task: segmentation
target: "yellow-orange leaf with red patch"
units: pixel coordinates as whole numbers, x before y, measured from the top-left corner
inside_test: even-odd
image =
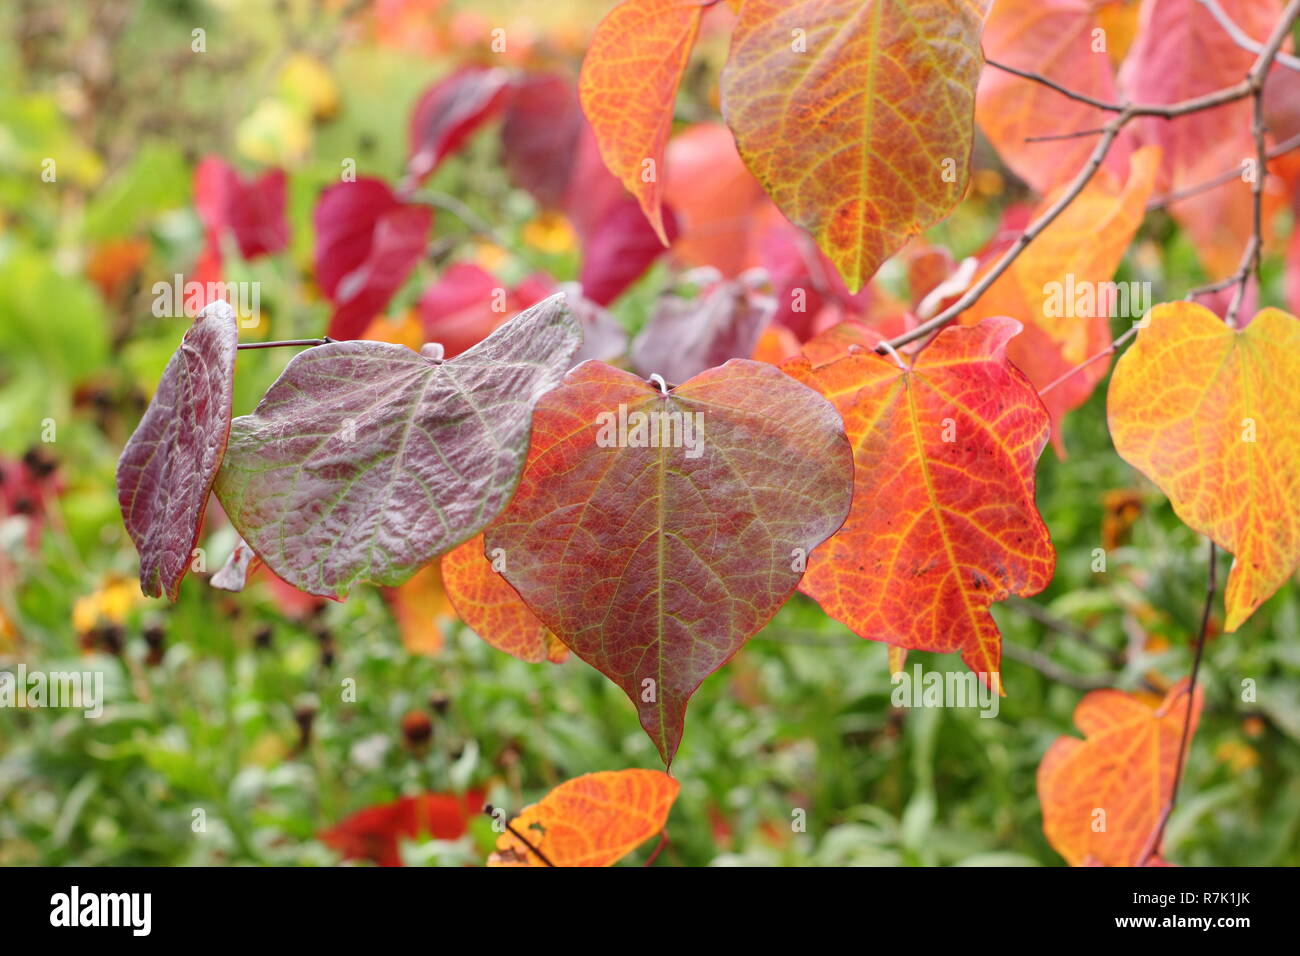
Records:
[[[852,507],[843,528],[812,553],[800,589],[862,637],[905,648],[945,652],[960,651],[966,664],[992,687],[1000,668],[1000,634],[988,606],[1014,593],[1025,596],[1040,592],[1051,580],[1056,555],[1034,500],[1034,468],[1048,437],[1048,418],[1031,384],[1006,358],[1006,342],[1020,329],[1019,323],[999,316],[972,328],[950,327],[940,332],[907,369],[858,345],[844,357],[818,367],[806,355],[783,364],[782,370],[825,395],[842,415],[854,454],[855,475]]]
[[[989,0],[746,0],[742,7],[721,81],[721,108],[748,166],[787,217],[810,232],[841,274],[851,292],[856,292],[888,256],[956,206],[966,190],[972,144],[975,90],[983,63],[979,39]]]
[[[597,28],[583,62],[579,85],[582,108],[593,129],[606,166],[637,199],[664,246],[669,244],[662,213],[664,152],[670,134],[677,89],[695,43],[704,7],[698,0],[626,0],[611,11]]]
[[[445,555],[441,562],[444,585],[450,600],[460,618],[486,643],[513,656],[532,663],[548,660],[558,663],[568,658],[568,649],[542,624],[510,585],[493,567],[484,552],[484,535],[480,534]]]
[[[1008,356],[1039,391],[1108,347],[1111,340],[1110,314],[1122,314],[1136,320],[1149,302],[1139,302],[1141,287],[1137,284],[1110,282],[1145,215],[1145,205],[1152,192],[1161,154],[1157,147],[1147,147],[1134,154],[1127,183],[1122,186],[1108,170],[1099,170],[1078,197],[1024,250],[969,310],[961,315],[962,324],[974,325],[990,316],[1006,315],[1025,323],[1025,330],[1008,344]],[[1041,396],[1053,423],[1054,440],[1060,452],[1060,426],[1063,415],[1084,403],[1109,370],[1106,361],[1096,361],[1066,378]],[[1042,215],[1059,197],[1051,194],[1035,212],[1035,218]]]
[[[1038,769],[1037,786],[1043,813],[1044,831],[1051,845],[1072,865],[1141,866],[1148,843],[1171,796],[1178,752],[1188,705],[1188,681],[1184,678],[1154,707],[1134,695],[1111,689],[1092,691],[1075,708],[1074,722],[1087,739],[1061,736],[1047,749]],[[1203,701],[1198,687],[1191,716],[1193,733]]]
[[[507,831],[498,837],[496,851],[488,860],[488,866],[547,866],[596,867],[612,865],[663,828],[680,788],[679,782],[658,770],[633,769],[586,774],[559,785],[538,802],[525,808],[510,824],[515,833]]]
[[[1236,556],[1226,585],[1226,632],[1234,631],[1295,572],[1300,563],[1300,355],[1300,320],[1277,309],[1263,309],[1245,328],[1234,331],[1208,309],[1188,301],[1160,304],[1150,312],[1150,321],[1117,364],[1108,395],[1109,428],[1118,454],[1162,488],[1180,519]]]

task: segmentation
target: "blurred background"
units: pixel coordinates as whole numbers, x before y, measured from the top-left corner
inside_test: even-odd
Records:
[[[303,595],[261,570],[238,595],[208,586],[237,538],[214,502],[201,541],[210,564],[186,579],[176,605],[140,596],[136,556],[118,513],[113,468],[188,320],[154,316],[154,284],[192,273],[215,243],[196,201],[196,170],[214,156],[246,178],[284,170],[289,239],[276,251],[246,259],[229,235],[215,239],[223,279],[259,283],[261,319],[245,339],[323,335],[332,307],[314,281],[312,206],[350,158],[359,174],[398,183],[409,155],[411,111],[426,89],[470,64],[575,80],[585,45],[610,0],[330,2],[326,0],[11,0],[0,9],[0,668],[104,671],[107,702],[99,720],[61,709],[0,708],[0,865],[25,865],[482,863],[495,839],[483,800],[516,811],[565,779],[590,771],[661,766],[622,692],[583,662],[524,664],[488,646],[455,618],[434,569],[395,591],[362,586],[342,605]],[[1004,700],[996,720],[971,709],[894,709],[884,645],[859,639],[799,595],[694,697],[674,774],[682,783],[660,864],[1062,865],[1042,835],[1035,768],[1087,689],[1108,685],[1160,695],[1189,669],[1206,576],[1204,543],[1176,519],[1163,496],[1115,455],[1105,428],[1104,385],[1064,423],[1065,460],[1049,447],[1039,469],[1039,503],[1058,551],[1057,578],[1043,595],[994,607],[1005,641]],[[1202,674],[1207,699],[1164,854],[1182,865],[1300,864],[1300,595],[1293,581],[1232,636],[1218,636],[1219,601]],[[430,330],[426,291],[470,266],[513,288],[542,273],[557,283],[578,279],[586,257],[579,225],[511,175],[499,117],[486,119],[423,185],[438,212],[427,251],[368,334],[417,345]],[[916,249],[957,261],[986,247],[1028,192],[981,146],[970,196],[953,217],[883,269],[871,291],[876,301],[917,302]],[[1159,211],[1147,219],[1118,276],[1153,282],[1155,300],[1178,297],[1204,277],[1189,244]],[[728,27],[725,7],[711,15],[678,104],[678,138],[687,144],[711,144]],[[629,335],[645,325],[656,298],[702,264],[699,245],[678,244],[602,305]],[[732,154],[698,157],[692,182],[669,188],[686,232],[708,216],[700,205],[726,191],[705,173],[737,162]],[[235,414],[248,413],[293,353],[280,349],[239,353]],[[460,795],[442,838],[403,835],[399,798],[424,793]],[[927,670],[963,668],[958,658],[912,654]],[[1243,677],[1260,686],[1256,702],[1240,701]],[[471,328],[493,321],[462,305]],[[1106,572],[1093,572],[1095,548],[1106,549]],[[341,699],[345,679],[355,681],[355,702]]]

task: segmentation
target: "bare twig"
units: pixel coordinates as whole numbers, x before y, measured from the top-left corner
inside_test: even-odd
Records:
[[[1067,670],[1054,662],[1051,658],[1037,651],[1003,639],[1002,650],[1006,657],[1027,665],[1054,681],[1081,690],[1094,690],[1112,686],[1117,676],[1114,672],[1096,675],[1086,675]]]
[[[236,346],[238,350],[248,350],[281,347],[312,347],[332,343],[336,341],[328,336],[319,338],[240,343]]]
[[[1151,198],[1145,207],[1150,211],[1170,205],[1238,179],[1241,175],[1241,167],[1235,166],[1207,180],[1187,187]],[[1300,147],[1300,134],[1296,134],[1276,145],[1267,151],[1266,159],[1272,160]]]
[[[1154,829],[1136,863],[1142,866],[1158,851],[1169,819],[1175,807],[1189,740],[1196,688],[1207,635],[1209,621],[1216,590],[1216,547],[1212,539],[1209,544],[1209,554],[1205,602],[1200,624],[1187,694],[1187,703],[1175,768],[1175,774],[1169,798]]]
[[[1198,0],[1207,10],[1240,48],[1257,55],[1264,53],[1264,46],[1251,38],[1229,17],[1216,0]],[[1276,56],[1276,62],[1291,69],[1300,71],[1300,58],[1280,51]]]
[[[1115,648],[1109,647],[1099,641],[1087,630],[1067,620],[1058,617],[1036,603],[1011,594],[1003,603],[1020,611],[1043,626],[1072,638],[1107,658],[1113,668],[1122,665],[1122,652]]]
[[[876,347],[877,353],[886,354],[885,343],[895,349],[927,336],[945,326],[977,301],[1034,239],[1044,231],[1081,193],[1103,162],[1119,133],[1127,123],[1140,116],[1173,119],[1249,97],[1261,98],[1267,73],[1290,29],[1300,14],[1300,0],[1290,0],[1269,39],[1245,78],[1237,84],[1171,104],[1131,104],[1109,103],[1072,90],[1040,74],[1023,70],[992,60],[985,60],[991,66],[1044,85],[1069,98],[1117,115],[1104,127],[1099,140],[1085,165],[1051,206],[1023,232],[988,271],[948,308],[914,328]],[[1255,262],[1254,253],[1248,250],[1251,263]]]

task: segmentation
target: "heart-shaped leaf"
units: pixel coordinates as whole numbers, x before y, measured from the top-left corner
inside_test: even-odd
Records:
[[[155,395],[118,461],[116,476],[119,501],[125,524],[141,558],[140,579],[143,593],[154,598],[165,592],[173,602],[192,560],[210,490],[221,465],[231,424],[234,367],[238,336],[235,313],[228,303],[220,301],[208,305],[197,317],[165,369]]]
[[[341,598],[361,579],[396,587],[429,561],[475,535],[501,511],[513,492],[526,456],[533,405],[542,394],[556,386],[581,342],[581,331],[558,294],[519,315],[462,355],[444,362],[432,346],[417,354],[404,346],[364,341],[329,343],[296,355],[251,415],[234,419],[229,449],[215,489],[232,522],[261,559],[281,578],[309,593]]]
[[[1050,537],[1035,505],[1034,472],[1049,431],[1048,415],[1025,376],[1006,361],[1006,343],[1021,327],[1014,319],[992,318],[973,328],[945,328],[907,368],[860,347],[820,368],[805,357],[791,360],[781,367],[831,400],[841,412],[854,449],[856,470],[853,509],[842,530],[811,558],[801,589],[862,637],[912,649],[962,653],[963,660],[991,687],[999,674],[1001,638],[988,606],[1012,593],[1030,596],[1050,582],[1056,560]]]
[[[795,591],[806,556],[842,524],[851,498],[852,459],[840,419],[828,402],[770,365],[738,359],[705,372],[666,393],[638,378],[599,362],[583,363],[537,405],[528,464],[513,501],[486,533],[487,550],[502,549],[504,577],[565,645],[624,689],[636,706],[642,725],[668,764],[680,743],[687,701],[703,680],[729,660]]]
[[[721,107],[747,165],[788,218],[809,231],[839,270],[851,292],[856,292],[887,257],[958,204],[965,191],[972,147],[975,92],[981,69],[980,35],[989,0],[745,0],[721,81]],[[918,120],[918,104],[924,104],[924,120]]]
[[[1117,453],[1162,488],[1180,519],[1232,553],[1235,558],[1225,589],[1226,631],[1233,632],[1300,567],[1300,377],[1295,374],[1300,348],[1300,320],[1277,309],[1263,309],[1243,330],[1232,329],[1205,307],[1186,301],[1155,305],[1133,344],[1116,364],[1108,396],[1108,422]]]

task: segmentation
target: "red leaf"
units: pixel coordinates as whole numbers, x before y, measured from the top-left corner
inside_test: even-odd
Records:
[[[544,209],[559,209],[564,205],[574,164],[573,159],[586,124],[574,85],[567,77],[557,74],[538,74],[524,77],[514,85],[505,112],[501,132],[504,161],[512,182],[530,193]]]
[[[234,311],[221,301],[208,306],[194,321],[163,373],[156,393],[119,459],[116,475],[119,501],[125,525],[141,557],[140,579],[143,593],[154,598],[164,593],[176,601],[180,584],[190,565],[211,488],[222,462],[231,423],[234,366],[238,335]]]
[[[368,860],[385,867],[401,866],[400,843],[403,839],[413,841],[425,835],[438,840],[457,840],[466,833],[469,820],[482,811],[484,794],[481,790],[472,790],[463,795],[443,793],[428,793],[400,798],[394,802],[368,807],[358,811],[318,835],[322,842],[341,853],[345,860]]]
[[[802,573],[800,560],[838,528],[848,511],[852,480],[851,454],[838,416],[828,402],[768,364],[739,359],[705,372],[665,394],[639,378],[599,362],[585,362],[537,404],[528,462],[514,499],[485,535],[487,550],[504,549],[504,576],[539,618],[567,647],[618,684],[636,705],[642,725],[665,761],[670,763],[682,736],[686,703],[704,679],[728,661],[792,594]],[[671,429],[650,448],[647,413]]]
[[[286,215],[286,176],[282,169],[269,170],[256,179],[247,180],[217,156],[208,156],[200,163],[195,172],[195,204],[210,244],[216,244],[227,230],[233,233],[242,257],[248,261],[286,248],[291,230]]]
[[[460,147],[469,136],[496,113],[504,103],[510,76],[504,69],[471,66],[462,69],[433,85],[421,96],[412,112],[409,131],[410,149],[404,187],[422,183],[437,167],[446,156]]]
[[[585,296],[600,305],[608,305],[632,284],[665,250],[658,237],[650,227],[635,199],[629,196],[619,199],[596,223],[592,232],[582,237],[583,261],[579,280]],[[677,224],[672,210],[665,205],[662,209],[664,227],[670,243],[677,237]]]
[[[415,267],[424,252],[433,214],[428,206],[402,204],[384,182],[370,177],[333,185],[322,194],[312,214],[316,233],[315,270],[321,289],[336,307],[327,334],[341,340],[356,338],[385,307]]]

